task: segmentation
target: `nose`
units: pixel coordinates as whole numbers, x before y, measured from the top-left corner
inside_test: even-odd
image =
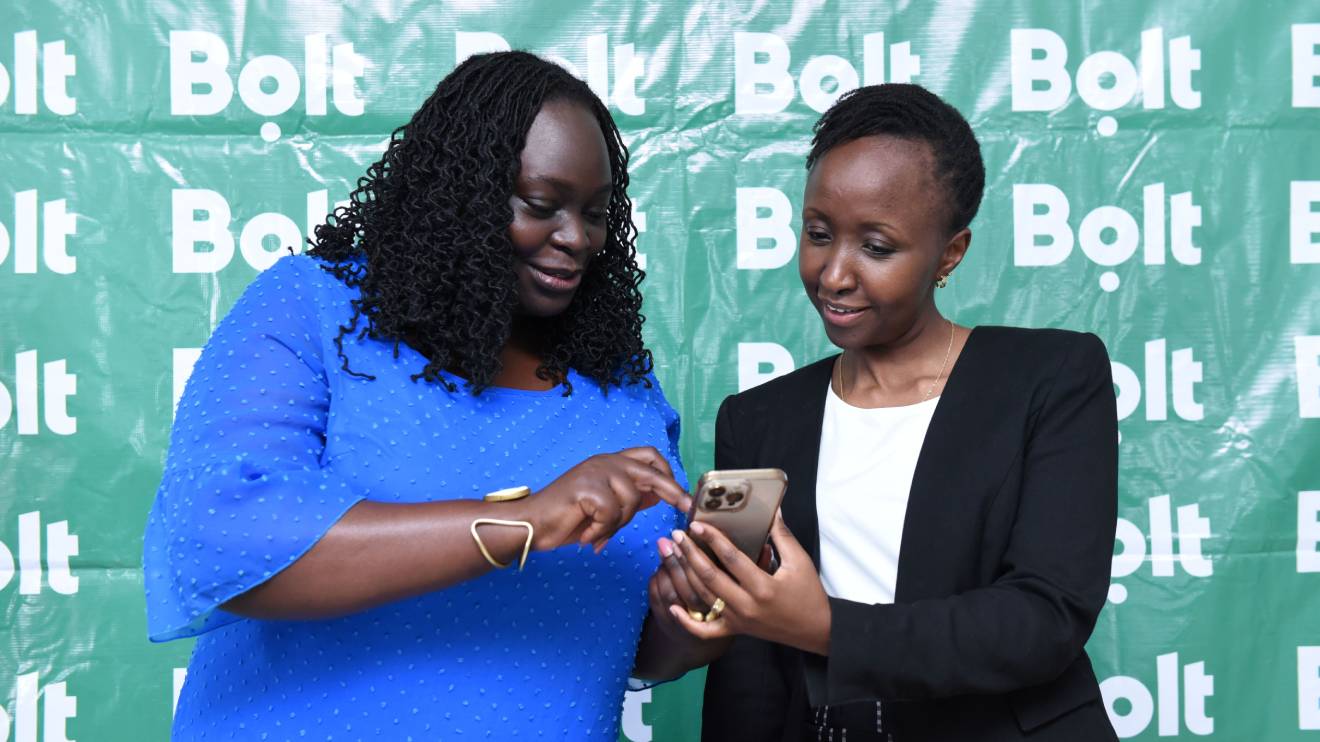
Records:
[[[590,251],[591,241],[587,226],[582,216],[574,214],[567,214],[563,218],[551,236],[551,242],[554,246],[574,254]]]
[[[836,296],[846,294],[856,288],[856,280],[849,251],[835,248],[831,250],[819,273],[818,281],[820,290]]]

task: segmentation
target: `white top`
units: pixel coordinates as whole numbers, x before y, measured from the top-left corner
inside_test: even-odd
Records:
[[[820,574],[825,591],[830,596],[866,604],[893,603],[903,527],[915,468],[925,436],[939,397],[909,406],[867,409],[854,407],[842,400],[830,386],[823,421],[817,477],[817,509],[820,539]]]

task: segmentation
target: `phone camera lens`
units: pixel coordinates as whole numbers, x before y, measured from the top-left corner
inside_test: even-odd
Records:
[[[714,498],[718,498],[724,495],[726,491],[725,487],[717,485],[711,488],[708,492],[709,495]]]
[[[734,491],[736,492],[730,492],[726,495],[725,502],[731,507],[736,506],[744,497],[743,493]]]
[[[705,502],[706,508],[712,510],[717,510],[722,506],[723,502],[718,496],[708,496]]]

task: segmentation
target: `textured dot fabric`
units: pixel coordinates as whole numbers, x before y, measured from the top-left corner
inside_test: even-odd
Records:
[[[359,501],[406,502],[475,498],[498,488],[519,485],[539,489],[591,454],[650,444],[665,454],[686,488],[677,450],[679,419],[656,383],[602,390],[574,372],[572,394],[493,388],[477,396],[410,379],[426,362],[410,348],[366,339],[343,341],[351,370],[376,376],[372,381],[345,373],[333,342],[357,295],[308,256],[288,256],[257,277],[215,331],[196,364],[178,408],[163,478],[145,529],[144,563],[149,635],[155,641],[199,635],[174,719],[174,740],[285,740],[616,739],[622,700],[647,607],[646,583],[658,563],[654,541],[678,525],[681,515],[664,503],[637,514],[600,555],[572,546],[531,556],[524,572],[496,571],[457,586],[338,619],[301,622],[260,621],[231,615],[218,606],[269,578],[310,549],[344,512]]]

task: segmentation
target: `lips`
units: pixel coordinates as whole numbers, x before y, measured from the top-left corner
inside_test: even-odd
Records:
[[[583,271],[575,266],[541,265],[530,263],[527,264],[531,276],[537,284],[547,290],[554,292],[565,292],[575,290],[581,281]]]
[[[827,323],[840,327],[850,326],[860,321],[862,317],[869,308],[865,307],[856,307],[825,301],[821,301],[820,307],[822,316]]]

